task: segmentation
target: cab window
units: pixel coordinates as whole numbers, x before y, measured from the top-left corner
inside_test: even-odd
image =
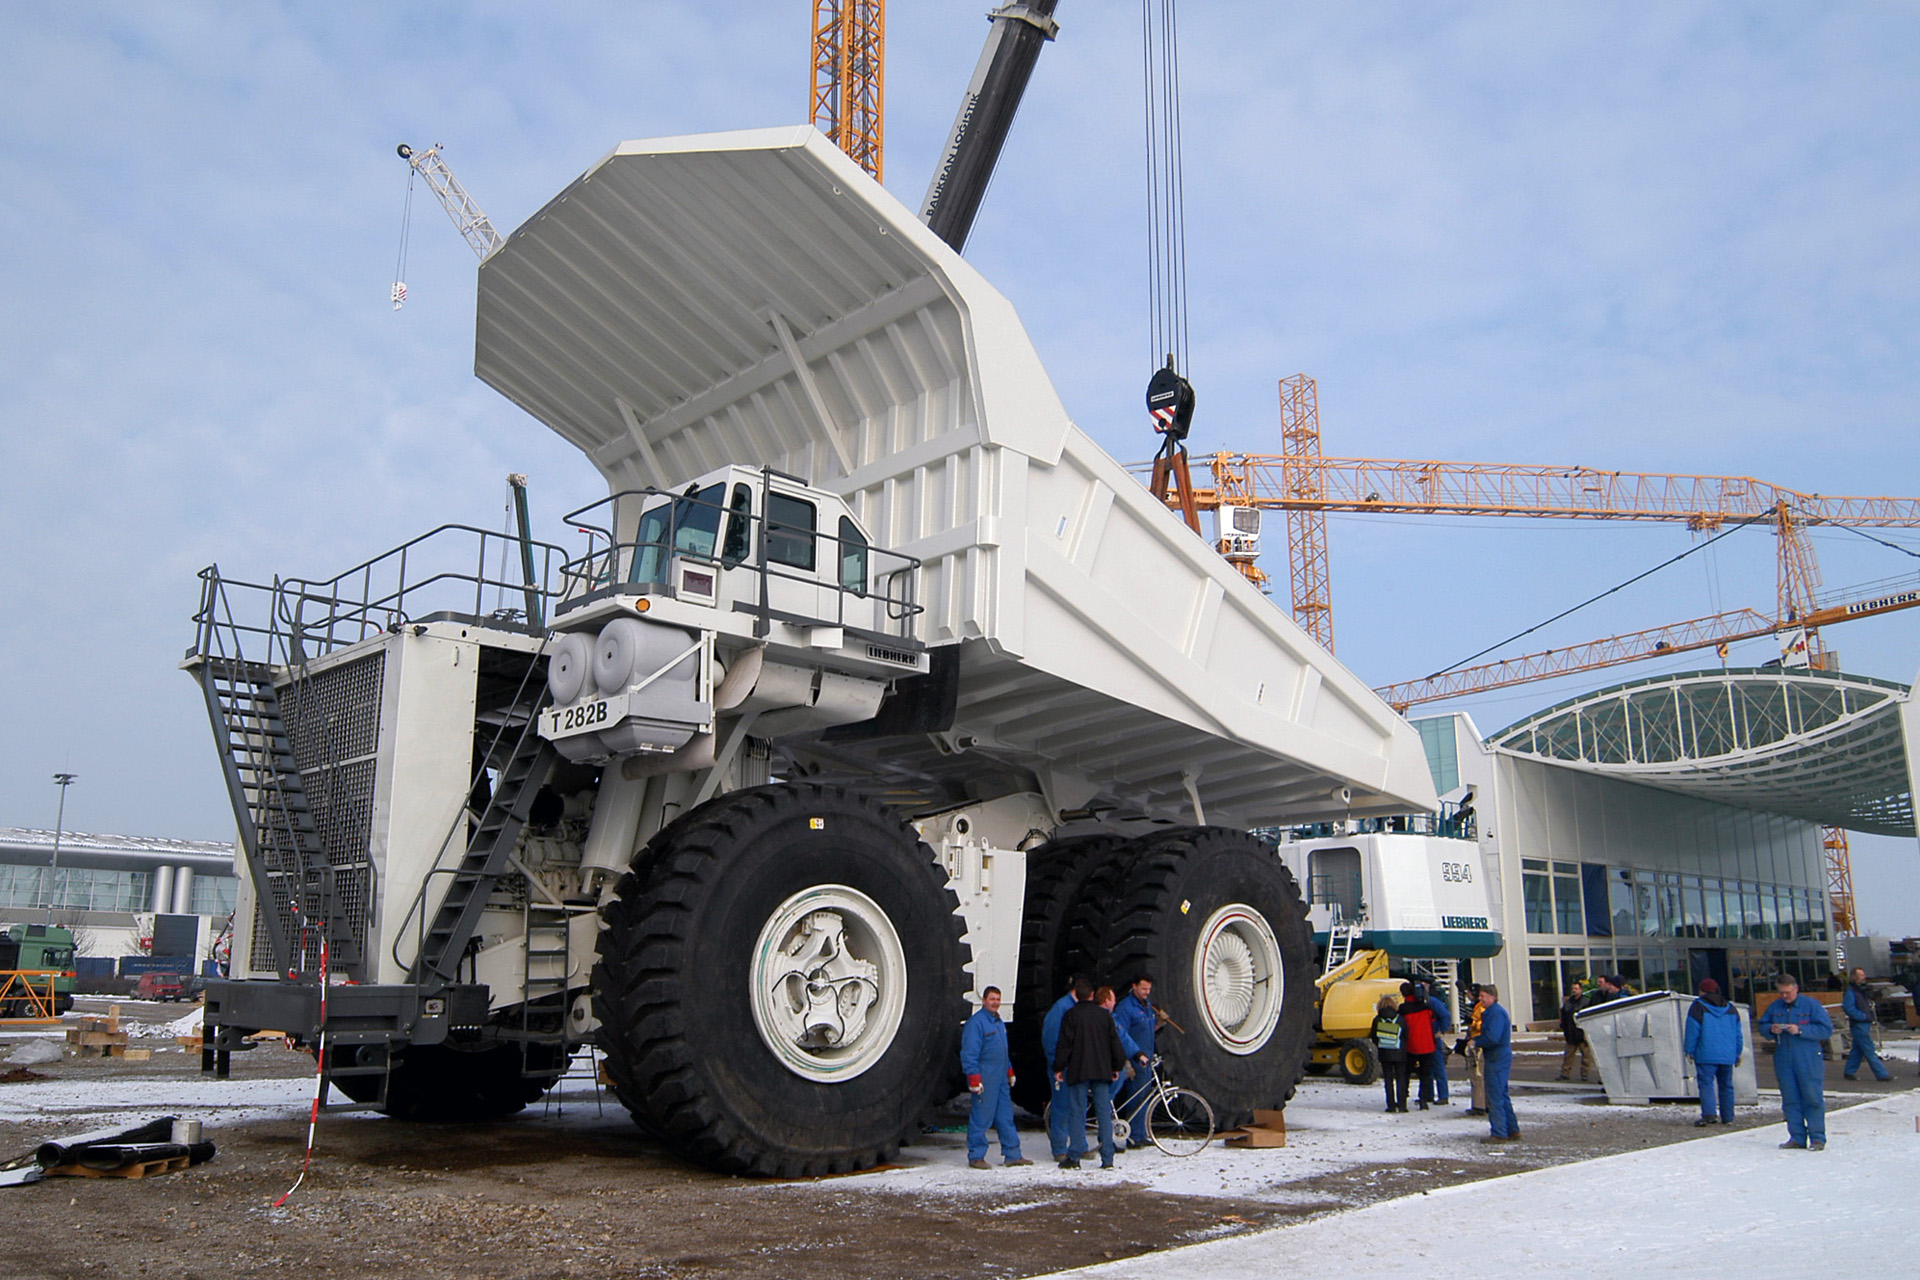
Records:
[[[738,566],[751,556],[751,490],[746,484],[735,484],[728,509],[724,540],[722,546],[722,562],[728,567]]]
[[[863,534],[851,519],[843,516],[838,524],[840,571],[840,583],[843,588],[862,596],[867,593],[868,570],[868,544]]]
[[[643,514],[637,531],[629,581],[636,584],[664,584],[666,580],[666,559],[669,554],[683,554],[705,559],[713,559],[720,525],[722,503],[725,497],[725,485],[716,484],[700,489],[691,489],[682,497],[655,505]]]
[[[674,502],[675,520],[674,551],[710,560],[714,557],[726,493],[724,485],[716,484],[690,492]]]
[[[816,569],[815,540],[817,513],[813,503],[775,492],[769,492],[766,499],[766,519],[767,557],[771,562],[808,571]]]

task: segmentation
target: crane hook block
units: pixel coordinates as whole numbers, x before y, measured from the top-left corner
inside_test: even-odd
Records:
[[[1154,374],[1147,387],[1146,404],[1154,423],[1154,430],[1174,441],[1184,440],[1189,432],[1196,401],[1195,392],[1189,381],[1178,373],[1170,363]]]

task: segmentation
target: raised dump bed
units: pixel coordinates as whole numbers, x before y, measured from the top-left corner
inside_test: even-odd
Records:
[[[731,462],[768,466],[842,495],[877,545],[920,559],[916,637],[932,648],[957,647],[957,707],[941,738],[832,747],[834,764],[867,771],[892,795],[939,803],[1005,790],[1009,771],[1028,773],[1059,809],[1103,804],[1236,826],[1430,809],[1436,801],[1417,733],[1160,504],[1070,420],[1009,301],[817,131],[808,126],[623,143],[528,220],[480,269],[476,373],[587,454],[616,490],[677,487]]]

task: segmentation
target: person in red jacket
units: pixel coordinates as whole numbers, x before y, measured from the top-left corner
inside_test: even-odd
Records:
[[[1410,1073],[1417,1072],[1419,1080],[1418,1106],[1420,1110],[1429,1110],[1435,1096],[1433,1075],[1436,1049],[1432,1010],[1427,1003],[1424,989],[1411,982],[1404,982],[1402,986],[1400,1016],[1403,1026]]]

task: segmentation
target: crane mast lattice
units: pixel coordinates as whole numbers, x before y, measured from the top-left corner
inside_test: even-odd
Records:
[[[813,27],[809,119],[878,182],[883,176],[885,0],[816,0]]]

